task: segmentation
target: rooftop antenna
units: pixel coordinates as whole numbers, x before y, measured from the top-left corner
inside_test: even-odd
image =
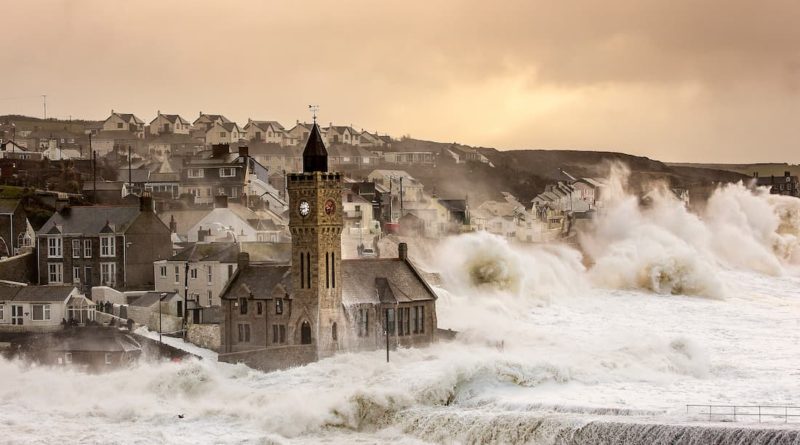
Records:
[[[319,106],[317,105],[308,105],[308,109],[312,112],[313,123],[316,124],[317,117],[317,113],[319,109]]]

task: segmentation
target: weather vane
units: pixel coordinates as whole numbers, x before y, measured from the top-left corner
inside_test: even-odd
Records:
[[[318,109],[319,111],[319,106],[317,105],[308,105],[309,110],[312,112],[313,122],[316,123],[317,115]]]

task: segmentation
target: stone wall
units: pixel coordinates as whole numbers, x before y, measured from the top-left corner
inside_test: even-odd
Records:
[[[0,280],[4,280],[25,283],[35,283],[36,277],[36,254],[32,251],[15,256],[0,260]]]
[[[214,351],[219,351],[220,347],[220,324],[191,324],[188,329],[187,337],[188,341],[200,347],[213,350]]]
[[[158,312],[150,313],[150,317],[147,326],[149,330],[157,332],[159,331],[159,326],[161,326],[161,333],[172,333],[181,331],[182,327],[182,318],[161,313],[161,316]]]
[[[316,361],[317,357],[316,352],[316,347],[313,345],[292,345],[242,352],[224,354],[220,354],[218,360],[223,362],[232,363],[242,363],[252,368],[266,372],[300,366]]]

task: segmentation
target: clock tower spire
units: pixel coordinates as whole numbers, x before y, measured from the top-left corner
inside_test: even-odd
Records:
[[[312,126],[303,154],[303,173],[288,173],[287,178],[290,211],[289,226],[292,238],[292,290],[293,300],[290,319],[290,334],[292,343],[314,345],[318,357],[329,356],[341,347],[344,330],[344,319],[341,292],[341,233],[343,225],[341,211],[342,182],[341,173],[328,172],[328,155],[316,120]]]

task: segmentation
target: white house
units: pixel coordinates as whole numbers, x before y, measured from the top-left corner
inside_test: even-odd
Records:
[[[94,319],[94,304],[81,293],[77,287],[57,285],[49,286],[21,286],[0,284],[0,332],[46,332],[61,329],[63,320],[68,321],[72,320],[82,324]]]
[[[79,150],[73,149],[63,149],[56,146],[51,146],[42,152],[44,156],[51,160],[61,160],[80,159],[81,157]]]
[[[358,146],[360,142],[360,132],[357,131],[350,126],[336,126],[332,125],[324,129],[324,136],[326,139],[326,144],[329,146],[333,144],[345,144]]]
[[[137,138],[144,138],[144,122],[133,114],[129,113],[118,113],[112,110],[110,115],[103,123],[102,131],[125,131],[135,134]]]
[[[225,124],[233,122],[222,115],[214,114],[205,114],[201,111],[198,118],[192,123],[192,129],[199,129],[203,131],[207,131],[215,123]]]
[[[220,306],[220,295],[225,286],[236,271],[238,267],[239,244],[229,243],[195,243],[167,260],[158,261],[154,262],[155,288],[156,292],[174,292],[184,294],[187,266],[189,271],[188,288],[188,299],[193,300],[201,307]]]
[[[162,114],[159,109],[156,118],[151,121],[149,125],[149,130],[151,135],[168,134],[189,134],[191,128],[191,124],[180,116],[176,114]]]
[[[228,144],[237,142],[241,139],[245,138],[246,134],[239,128],[237,124],[232,122],[222,123],[214,121],[205,132],[205,143],[209,145],[228,143]]]
[[[284,144],[285,130],[283,126],[276,121],[257,121],[248,119],[248,122],[243,129],[246,135],[246,139],[253,141],[258,141],[270,143]]]

